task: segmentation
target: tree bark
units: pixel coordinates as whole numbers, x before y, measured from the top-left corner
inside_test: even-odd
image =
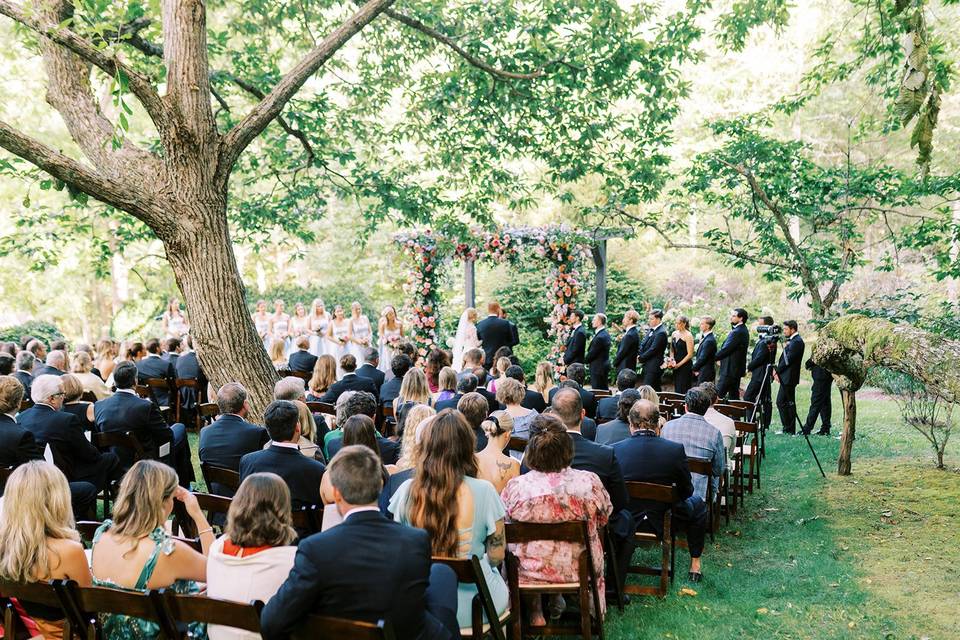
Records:
[[[852,464],[852,449],[855,438],[857,409],[856,398],[856,391],[841,389],[841,396],[844,412],[843,425],[837,471],[838,475],[845,476],[851,474]]]

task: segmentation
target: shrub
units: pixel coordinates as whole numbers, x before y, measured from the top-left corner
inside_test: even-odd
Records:
[[[19,346],[23,336],[30,335],[41,340],[48,346],[53,340],[65,338],[60,330],[53,324],[47,322],[31,320],[22,324],[0,329],[0,341],[7,342],[14,342]]]

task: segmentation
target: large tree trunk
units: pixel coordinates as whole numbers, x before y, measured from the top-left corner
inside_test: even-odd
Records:
[[[855,438],[857,409],[856,398],[856,392],[852,390],[841,390],[841,397],[844,411],[843,426],[837,470],[838,475],[845,476],[851,474],[852,462],[852,449]]]

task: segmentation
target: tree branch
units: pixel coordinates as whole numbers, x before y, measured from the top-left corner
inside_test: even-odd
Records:
[[[357,33],[389,7],[396,0],[368,0],[355,14],[329,35],[288,73],[253,110],[228,132],[222,141],[219,165],[217,170],[219,179],[225,183],[234,164],[241,153],[266,127],[270,122],[278,116],[286,104],[313,74]]]
[[[178,130],[188,136],[196,147],[210,147],[219,139],[212,110],[206,35],[206,9],[204,0],[161,0],[163,38],[165,43],[163,52],[166,69],[167,92],[164,100],[179,114]],[[173,139],[165,142],[169,156],[176,155],[184,140]]]

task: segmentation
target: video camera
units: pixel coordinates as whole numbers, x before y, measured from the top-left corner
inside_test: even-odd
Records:
[[[770,342],[778,342],[782,334],[782,327],[779,325],[762,325],[755,328],[758,334],[761,338]]]

